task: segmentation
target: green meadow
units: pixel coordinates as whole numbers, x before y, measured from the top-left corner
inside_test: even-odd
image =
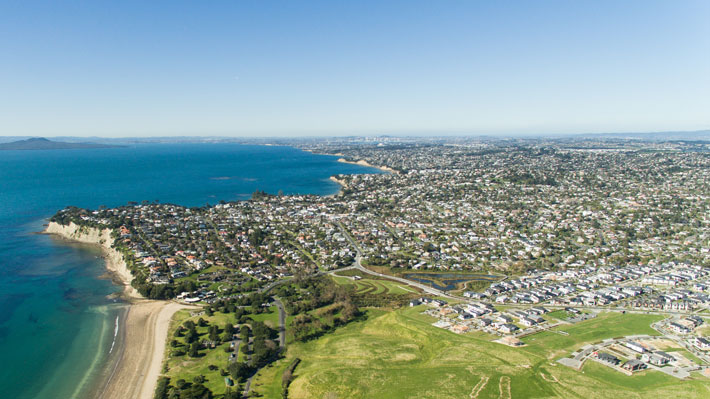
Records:
[[[404,284],[387,280],[379,279],[364,278],[360,280],[354,280],[350,277],[332,276],[335,282],[341,285],[354,287],[355,293],[359,295],[366,294],[370,295],[385,294],[418,294],[417,290]]]
[[[196,323],[201,318],[208,323],[205,327],[196,326],[200,339],[207,338],[209,325],[217,325],[220,329],[220,335],[223,334],[223,328],[227,323],[236,324],[235,315],[216,312],[210,316],[203,313],[195,316],[190,316],[190,310],[180,310],[173,317],[170,325],[163,375],[171,378],[172,384],[181,379],[191,382],[195,376],[201,375],[205,377],[204,385],[219,397],[226,389],[224,377],[220,371],[226,370],[229,363],[229,353],[224,349],[229,348],[229,342],[222,343],[213,349],[199,349],[199,357],[191,357],[186,354],[176,356],[172,354],[176,349],[186,351],[187,347],[183,344],[183,338],[176,338],[174,334],[175,330],[186,321],[190,320]],[[260,321],[273,328],[278,328],[278,310],[277,306],[272,306],[263,313],[248,316],[253,320]],[[246,355],[239,350],[237,359],[242,362],[246,361]],[[170,343],[173,339],[181,343],[177,348],[173,348]]]
[[[348,398],[601,398],[617,397],[632,398],[668,397],[699,398],[710,397],[710,380],[695,373],[693,378],[682,381],[658,372],[648,371],[629,377],[590,361],[579,372],[559,364],[555,360],[586,343],[629,334],[654,334],[649,326],[658,316],[611,313],[604,313],[593,319],[573,325],[559,326],[570,335],[547,332],[526,337],[526,347],[514,348],[491,342],[488,336],[481,334],[459,335],[431,326],[433,319],[420,313],[426,308],[420,306],[392,311],[369,309],[365,320],[351,323],[315,340],[303,343],[290,342],[285,358],[260,371],[251,388],[264,398],[281,398],[282,373],[295,357],[302,360],[295,371],[288,397],[292,399],[307,398],[343,399]]]

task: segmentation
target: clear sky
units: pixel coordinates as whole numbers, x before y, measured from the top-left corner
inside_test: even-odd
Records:
[[[270,136],[369,134],[512,134],[686,130],[710,129],[710,0],[511,1],[167,1],[55,1],[47,2],[3,0],[0,4],[0,136],[53,136],[60,135],[117,137],[191,135]]]

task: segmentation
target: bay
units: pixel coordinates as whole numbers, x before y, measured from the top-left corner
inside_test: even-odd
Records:
[[[376,169],[337,162],[337,157],[313,154],[288,147],[226,144],[146,144],[121,148],[43,151],[0,151],[0,366],[0,391],[2,396],[19,399],[85,397],[99,377],[113,341],[115,319],[123,310],[123,304],[108,297],[119,289],[104,277],[104,265],[98,250],[83,246],[69,245],[51,237],[33,233],[43,229],[44,221],[58,210],[70,205],[88,208],[121,206],[130,202],[156,201],[189,206],[215,204],[220,201],[247,200],[256,189],[272,193],[329,195],[340,189],[329,177],[336,174],[363,173],[381,173]]]

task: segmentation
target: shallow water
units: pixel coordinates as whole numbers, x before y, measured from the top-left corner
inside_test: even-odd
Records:
[[[198,206],[223,200],[244,200],[258,189],[274,194],[281,190],[286,194],[305,193],[324,195],[335,193],[339,188],[328,176],[340,173],[380,173],[374,169],[337,162],[337,157],[316,155],[287,147],[253,146],[230,144],[182,144],[178,145],[143,145],[106,149],[46,151],[0,151],[0,366],[0,393],[6,398],[56,398],[85,397],[99,378],[113,342],[116,317],[122,313],[124,305],[106,297],[120,290],[102,275],[106,273],[99,251],[86,246],[72,245],[45,235],[32,234],[43,229],[44,220],[60,209],[70,205],[91,208],[154,200],[188,206]]]

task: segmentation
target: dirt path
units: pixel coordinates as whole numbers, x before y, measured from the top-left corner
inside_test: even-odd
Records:
[[[511,381],[510,377],[508,376],[502,376],[499,381],[499,389],[500,393],[499,398],[502,399],[510,399],[512,398],[510,385]]]
[[[483,376],[480,381],[476,384],[472,390],[470,395],[470,399],[476,399],[480,393],[485,387],[489,381],[489,377]]]

